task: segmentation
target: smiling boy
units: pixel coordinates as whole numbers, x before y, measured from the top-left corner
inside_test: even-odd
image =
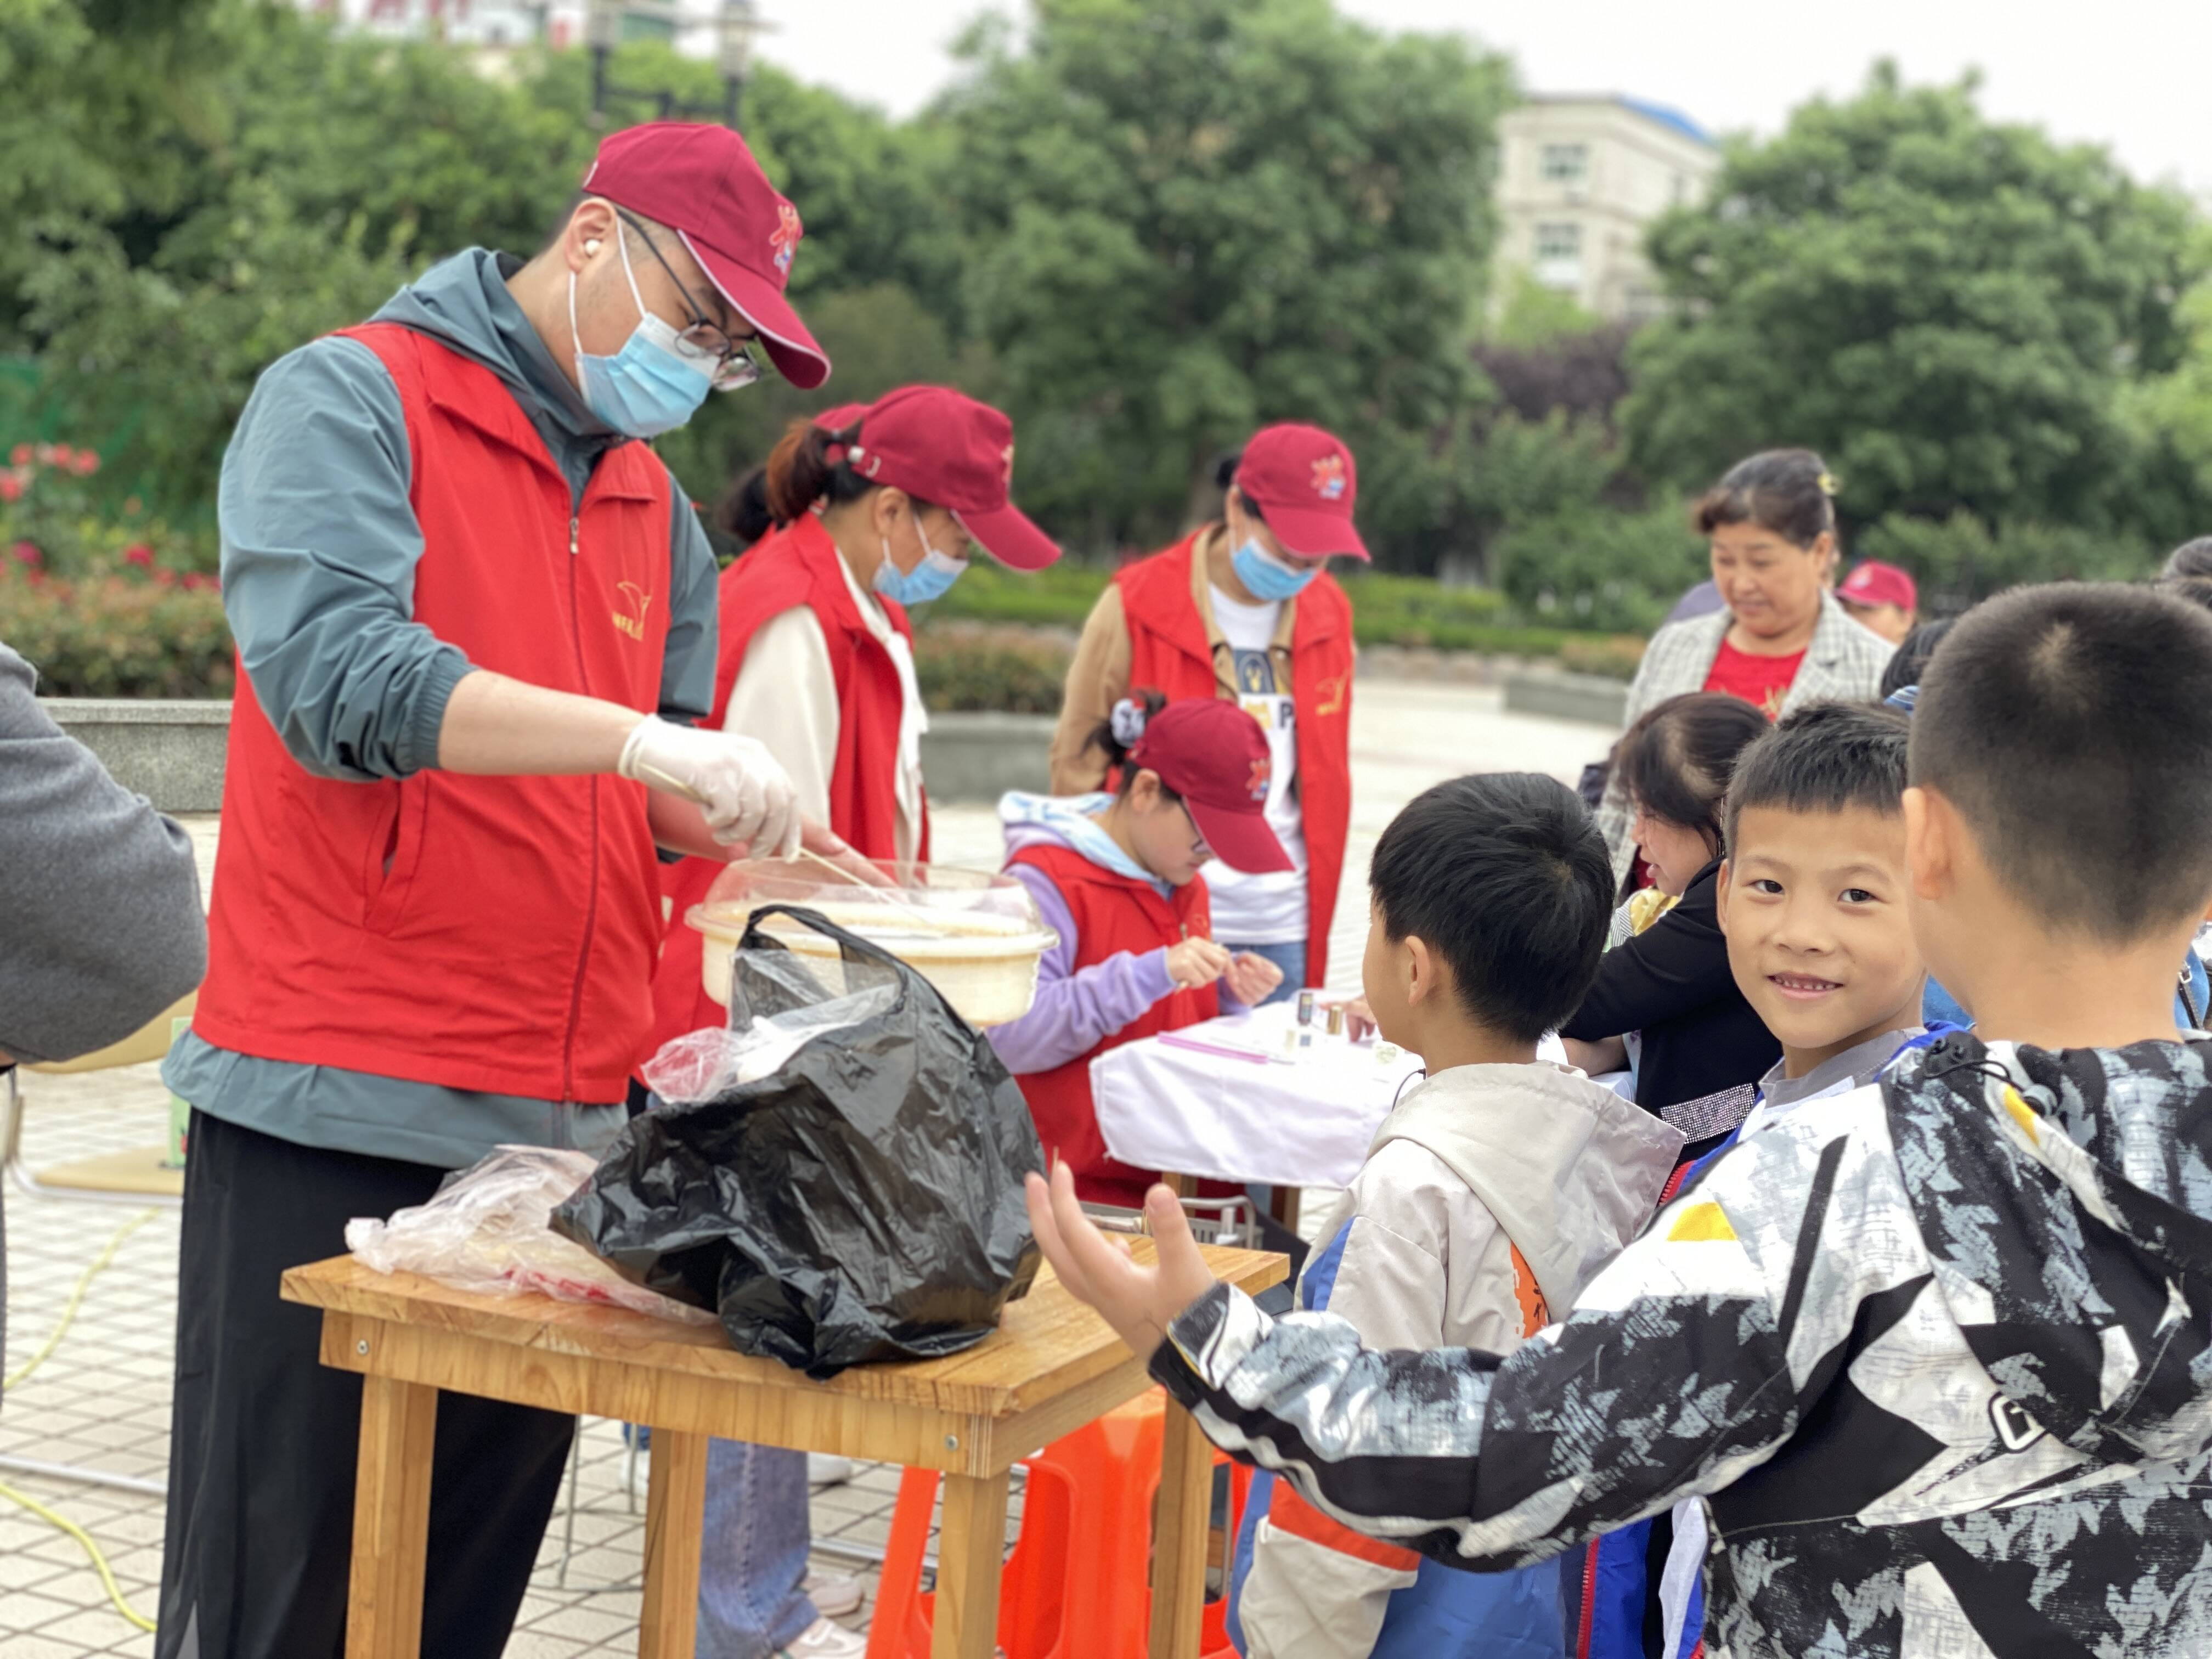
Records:
[[[1900,714],[1878,706],[1827,702],[1797,711],[1743,754],[1732,782],[1727,809],[1728,861],[1719,873],[1718,915],[1736,985],[1782,1047],[1783,1059],[1761,1079],[1759,1105],[1745,1133],[1797,1103],[1870,1081],[1900,1048],[1923,1033],[1919,1012],[1925,969],[1909,927],[1904,810],[1910,725]]]
[[[1711,1520],[1705,1651],[1728,1659],[2155,1659],[2212,1653],[2212,1048],[2176,1030],[2172,969],[2212,904],[2212,732],[2197,715],[2212,694],[2212,618],[2174,599],[2118,586],[2068,584],[2002,594],[1964,617],[1933,659],[1917,713],[1904,805],[1912,930],[1929,968],[1976,1009],[1978,1026],[1905,1056],[1874,1086],[1796,1108],[1723,1156],[1587,1286],[1568,1315],[1503,1358],[1468,1349],[1365,1352],[1353,1327],[1323,1313],[1273,1320],[1211,1276],[1171,1193],[1148,1194],[1156,1263],[1115,1249],[1082,1214],[1066,1175],[1030,1182],[1030,1216],[1044,1253],[1073,1293],[1098,1309],[1218,1444],[1270,1468],[1337,1523],[1463,1567],[1519,1566],[1690,1498]]]

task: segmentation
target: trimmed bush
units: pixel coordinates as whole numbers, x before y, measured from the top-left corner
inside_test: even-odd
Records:
[[[1524,523],[1501,536],[1497,549],[1498,579],[1504,595],[1522,615],[1570,629],[1612,633],[1647,632],[1656,626],[1681,594],[1710,574],[1706,544],[1691,529],[1679,504],[1668,501],[1639,514],[1578,509]]]
[[[234,683],[232,645],[216,579],[196,571],[180,574],[151,562],[92,562],[78,576],[49,576],[33,556],[39,550],[23,543],[0,548],[0,639],[39,670],[40,694],[56,696],[185,698],[230,696]]]
[[[917,629],[915,640],[915,670],[926,707],[934,713],[976,712],[1057,714],[1073,650],[1073,635],[1063,630],[1045,630],[1029,627],[933,620]]]
[[[2153,574],[2158,567],[2161,550],[2129,534],[2025,522],[1991,526],[1962,511],[1942,521],[1891,515],[1881,520],[1860,538],[1856,552],[1902,566],[1920,583],[1922,611],[1954,611],[2013,586],[2069,580],[2138,580]]]

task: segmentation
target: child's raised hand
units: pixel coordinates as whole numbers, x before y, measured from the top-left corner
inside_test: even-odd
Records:
[[[1236,1000],[1248,1006],[1257,1006],[1276,989],[1283,979],[1282,969],[1265,957],[1247,951],[1234,957],[1225,974],[1226,988]]]
[[[1224,947],[1204,937],[1191,937],[1167,948],[1166,965],[1173,982],[1181,988],[1196,988],[1213,982],[1231,968],[1231,954]]]
[[[1081,1211],[1069,1165],[1059,1164],[1049,1180],[1032,1173],[1026,1181],[1026,1200],[1034,1235],[1061,1282],[1079,1300],[1097,1310],[1133,1352],[1147,1360],[1164,1340],[1172,1320],[1212,1287],[1215,1281],[1194,1240],[1180,1204],[1168,1187],[1155,1184],[1146,1194],[1145,1212],[1158,1250],[1156,1265],[1142,1265],[1133,1259],[1125,1241],[1107,1237]]]

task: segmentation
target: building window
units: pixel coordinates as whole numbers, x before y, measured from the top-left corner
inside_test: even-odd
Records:
[[[1572,222],[1539,222],[1534,230],[1534,272],[1537,281],[1547,287],[1564,289],[1577,289],[1582,283],[1582,226]]]
[[[1586,181],[1589,172],[1589,146],[1580,143],[1546,143],[1540,148],[1540,177],[1544,182],[1578,185]]]

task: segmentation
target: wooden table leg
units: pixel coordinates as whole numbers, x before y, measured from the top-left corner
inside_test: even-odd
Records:
[[[1155,1541],[1149,1654],[1152,1659],[1197,1659],[1201,1633],[1212,1463],[1211,1445],[1189,1413],[1170,1400],[1164,1423],[1163,1465]]]
[[[363,1378],[346,1650],[347,1659],[419,1659],[437,1396],[436,1389],[370,1374]]]
[[[1273,1219],[1293,1232],[1297,1231],[1300,1217],[1302,1189],[1296,1186],[1276,1186],[1270,1189],[1270,1212]]]
[[[651,1439],[639,1650],[641,1659],[694,1659],[696,1626],[703,1510],[709,1437],[697,1433],[679,1433],[656,1426]]]
[[[1003,1471],[993,1477],[973,1477],[949,1474],[944,1478],[932,1659],[992,1659],[995,1647],[1009,1486],[1008,1474]]]

